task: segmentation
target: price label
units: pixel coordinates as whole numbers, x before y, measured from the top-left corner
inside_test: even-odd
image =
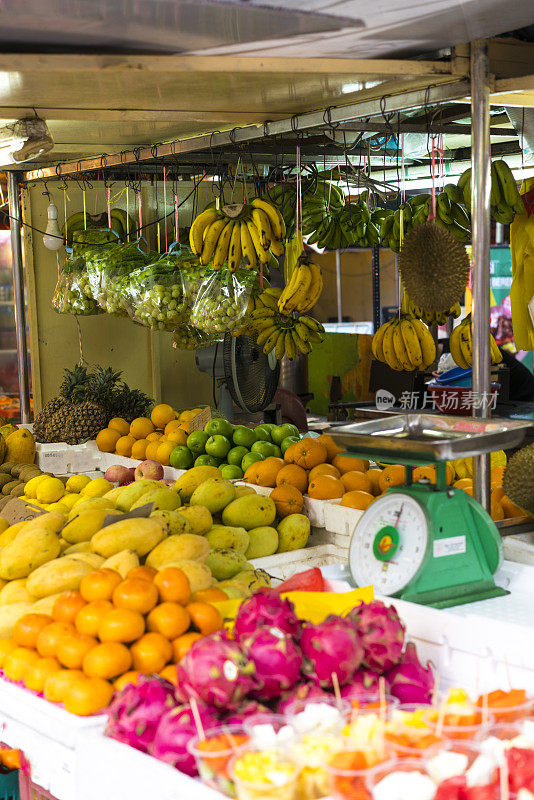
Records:
[[[18,498],[14,498],[4,506],[0,513],[2,517],[8,521],[11,526],[19,522],[28,521],[45,513],[44,510]]]

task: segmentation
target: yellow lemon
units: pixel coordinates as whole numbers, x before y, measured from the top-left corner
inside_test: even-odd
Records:
[[[64,495],[66,493],[64,484],[62,482],[59,478],[47,476],[38,486],[36,492],[36,497],[39,502],[47,504],[54,503],[61,499]]]
[[[81,499],[80,495],[76,493],[66,493],[61,499],[61,504],[66,505],[69,510],[73,507],[75,503]]]
[[[86,475],[77,474],[72,476],[67,480],[66,487],[67,492],[74,493],[79,493],[85,486],[91,482],[91,478]]]
[[[35,499],[36,497],[36,491],[41,482],[45,480],[49,476],[45,475],[38,475],[28,481],[25,485],[25,493],[27,497]]]
[[[101,497],[113,488],[113,484],[104,478],[95,478],[82,489],[80,494],[87,498],[92,498]]]

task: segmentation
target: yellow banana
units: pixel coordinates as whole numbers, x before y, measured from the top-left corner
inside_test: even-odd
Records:
[[[213,258],[213,269],[217,270],[221,269],[225,261],[228,257],[229,251],[229,247],[233,231],[237,223],[233,221],[228,221],[225,227],[219,237]]]
[[[272,233],[272,238],[279,240],[283,239],[285,235],[285,224],[282,216],[275,206],[259,198],[255,198],[251,201],[253,207],[261,209],[268,217]]]
[[[428,368],[434,361],[436,357],[436,348],[434,340],[427,326],[420,320],[415,318],[414,318],[410,320],[418,338],[421,349],[422,357],[422,365],[424,369]]]
[[[267,264],[269,261],[269,255],[268,250],[265,250],[261,244],[259,232],[252,220],[247,220],[247,227],[255,249],[258,259],[261,264]]]
[[[221,218],[221,214],[214,207],[206,209],[194,219],[190,229],[189,238],[191,249],[196,254],[201,254],[203,247],[204,230],[215,221]]]
[[[490,342],[491,358],[492,364],[497,364],[501,362],[503,358],[502,354],[493,336],[490,333]]]
[[[229,222],[228,218],[225,217],[219,218],[213,222],[211,224],[207,229],[203,244],[201,256],[201,263],[205,266],[211,261],[217,245],[219,237]]]
[[[294,328],[291,332],[293,340],[295,343],[297,349],[302,353],[306,355],[310,353],[312,349],[311,344],[301,338]]]
[[[277,326],[275,329],[267,339],[264,344],[263,351],[265,354],[269,354],[274,348],[277,342],[279,334],[279,329]]]
[[[289,360],[293,360],[296,356],[297,352],[296,350],[296,346],[290,331],[287,331],[285,335],[285,353]]]
[[[273,238],[270,245],[270,250],[273,255],[277,257],[281,257],[284,253],[284,247],[282,241],[277,239]]]
[[[307,264],[301,263],[297,269],[298,271],[298,277],[296,289],[282,304],[282,309],[283,313],[287,314],[296,309],[297,309],[306,296],[312,280],[311,272]],[[280,299],[278,307],[280,308],[280,303],[283,298],[283,294]]]
[[[410,362],[416,368],[421,368],[423,365],[423,361],[422,352],[418,337],[410,319],[405,318],[400,321],[400,330],[407,354]]]
[[[270,287],[266,287],[263,291],[263,294],[267,294],[272,296],[277,299],[279,299],[282,293],[282,288],[278,287],[274,287],[268,286]]]
[[[471,335],[470,324],[462,324],[460,327],[460,346],[463,357],[468,366],[472,366],[472,352]]]
[[[385,360],[384,353],[382,348],[383,338],[389,323],[384,323],[377,331],[374,335],[372,341],[371,346],[372,352],[375,358],[379,361],[384,362]]]
[[[235,272],[239,266],[241,261],[241,238],[240,223],[236,221],[233,228],[228,251],[228,265],[231,272]]]
[[[285,330],[278,331],[279,332],[275,347],[275,355],[276,359],[280,361],[283,357],[285,352]]]
[[[320,268],[312,262],[310,262],[309,266],[312,276],[312,281],[303,303],[296,309],[301,312],[306,312],[312,309],[318,300],[323,290],[323,280]]]
[[[260,346],[264,345],[273,334],[279,330],[277,325],[272,325],[269,327],[267,327],[260,331],[257,338],[257,344]]]
[[[395,320],[389,322],[383,337],[382,344],[385,362],[393,369],[397,371],[402,371],[403,369],[401,362],[398,359],[396,355],[393,342],[393,338],[395,327]]]
[[[240,225],[241,249],[246,268],[254,268],[257,264],[257,256],[251,236],[245,221],[240,221]]]
[[[269,309],[276,311],[278,307],[278,303],[277,298],[270,293],[264,291],[261,295],[261,299],[263,303],[263,305]]]
[[[450,351],[454,361],[458,366],[464,369],[467,369],[469,365],[465,359],[462,351],[460,342],[461,330],[461,326],[457,326],[451,334],[449,339]]]
[[[265,250],[269,249],[271,243],[272,235],[271,228],[268,215],[262,209],[253,207],[252,214],[252,220],[258,230],[261,244]]]
[[[400,322],[398,318],[394,326],[393,339],[393,345],[397,358],[402,365],[403,370],[408,371],[412,371],[414,368],[409,358],[404,342],[401,330]]]

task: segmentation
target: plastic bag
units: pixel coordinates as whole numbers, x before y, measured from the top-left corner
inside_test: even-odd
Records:
[[[86,295],[98,303],[101,283],[101,272],[103,265],[110,256],[114,248],[118,246],[119,242],[118,235],[111,229],[89,229],[73,232],[73,256],[82,258],[85,262],[85,270],[88,278],[85,290]]]
[[[69,254],[59,276],[52,300],[52,306],[59,313],[67,313],[86,316],[103,313],[102,307],[92,298],[85,261],[82,257]]]
[[[100,305],[107,313],[120,317],[128,317],[127,289],[129,285],[130,275],[147,264],[148,256],[140,249],[139,241],[117,245],[109,252],[100,267],[100,274],[98,300]]]
[[[194,350],[207,347],[217,340],[218,337],[210,336],[192,325],[188,324],[181,324],[175,329],[173,337],[173,348],[183,350]]]
[[[239,328],[244,317],[251,292],[257,277],[256,272],[243,269],[231,273],[228,269],[213,272],[203,283],[198,292],[191,316],[191,322],[199,329],[208,335],[221,337],[226,333]]]

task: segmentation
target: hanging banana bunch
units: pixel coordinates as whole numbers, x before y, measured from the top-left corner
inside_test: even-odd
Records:
[[[401,308],[401,312],[406,313],[421,320],[427,325],[437,324],[438,325],[445,325],[449,317],[456,319],[461,315],[461,307],[459,302],[455,303],[450,309],[440,312],[431,312],[423,310],[421,307],[417,306],[404,290]]]
[[[503,159],[492,161],[491,168],[491,193],[490,197],[491,215],[495,221],[504,224],[511,224],[516,214],[520,215],[526,212],[513,174],[507,163]],[[467,209],[471,209],[471,168],[463,172],[458,181],[457,188],[462,193],[463,203]]]
[[[427,326],[419,319],[409,314],[402,313],[381,326],[374,336],[371,344],[373,356],[379,361],[386,363],[391,368],[397,371],[411,371],[428,369],[434,362],[436,358],[436,349],[434,340]]]
[[[473,362],[472,353],[472,336],[471,313],[452,331],[449,339],[451,355],[458,366],[466,369],[472,366]],[[490,332],[490,342],[491,364],[499,364],[502,360],[502,355],[493,337]]]
[[[323,280],[320,268],[310,260],[305,254],[301,254],[288,282],[283,291],[278,302],[278,309],[281,314],[290,314],[291,312],[306,313],[314,306],[322,293],[323,285]]]

